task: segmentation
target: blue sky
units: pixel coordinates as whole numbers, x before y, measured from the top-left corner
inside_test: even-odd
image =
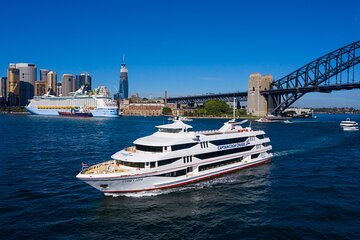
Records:
[[[64,73],[77,74],[87,70],[93,77],[94,85],[107,85],[113,93],[115,85],[118,89],[121,58],[124,52],[129,73],[129,93],[139,93],[143,96],[162,96],[165,89],[172,96],[238,91],[246,91],[248,78],[251,73],[272,74],[275,79],[285,75],[320,56],[345,45],[360,39],[360,1],[306,1],[227,1],[185,1],[141,1],[137,0],[119,1],[67,1],[7,1],[1,0],[0,41],[0,75],[5,77],[8,64],[12,62],[33,62],[39,67],[57,71],[59,81]],[[351,106],[360,108],[360,89],[329,94],[310,94],[301,99],[297,105],[310,106]]]

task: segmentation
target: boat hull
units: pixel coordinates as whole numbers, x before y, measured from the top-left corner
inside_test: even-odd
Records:
[[[35,107],[31,107],[27,106],[25,107],[31,114],[36,115],[40,115],[55,116],[59,116],[59,111],[65,111],[62,109],[39,109]],[[98,108],[94,110],[92,110],[90,111],[93,116],[96,117],[119,117],[118,110],[118,109]],[[68,110],[69,114],[71,110]]]
[[[201,181],[219,176],[225,174],[241,170],[242,169],[252,167],[257,165],[264,164],[272,160],[269,156],[255,161],[221,167],[217,169],[206,170],[202,172],[198,172],[197,174],[190,173],[183,176],[175,177],[163,177],[147,175],[142,176],[141,174],[129,177],[120,177],[96,178],[83,178],[79,173],[77,177],[98,190],[102,192],[106,195],[137,192],[158,190],[163,189],[179,187],[185,185]]]
[[[59,115],[65,117],[73,117],[77,118],[75,117],[85,118],[92,117],[92,115],[89,111],[89,113],[85,113],[75,112],[76,113],[68,112],[59,112]]]

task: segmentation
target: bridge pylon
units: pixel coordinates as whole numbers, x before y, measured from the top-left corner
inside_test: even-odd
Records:
[[[251,115],[263,117],[267,115],[268,114],[269,104],[266,96],[261,95],[259,91],[269,90],[273,80],[273,78],[271,75],[267,75],[261,76],[261,74],[259,73],[253,73],[255,74],[251,74],[248,83],[247,110],[248,114],[253,114]]]

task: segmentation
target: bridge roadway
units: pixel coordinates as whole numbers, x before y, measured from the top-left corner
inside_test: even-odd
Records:
[[[166,99],[168,103],[187,104],[193,104],[195,103],[202,104],[209,100],[215,99],[220,100],[231,102],[232,102],[234,97],[239,101],[247,101],[247,92],[232,92],[234,93],[229,93],[209,94],[192,96],[178,97],[174,97]]]

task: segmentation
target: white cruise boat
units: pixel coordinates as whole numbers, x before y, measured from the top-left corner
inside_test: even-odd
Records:
[[[36,96],[30,100],[29,104],[25,108],[31,113],[37,115],[59,115],[59,112],[68,112],[70,113],[72,109],[81,108],[87,108],[91,113],[95,117],[119,117],[119,109],[115,101],[111,99],[110,94],[107,88],[102,86],[97,89],[95,94],[89,95],[84,92],[83,87],[78,90],[71,95],[73,96],[61,96],[59,97],[47,94],[43,96]]]
[[[351,121],[350,118],[348,118],[344,121],[341,121],[340,126],[343,130],[344,131],[357,131],[359,130],[358,125],[358,123],[354,121]]]
[[[356,126],[357,128],[358,124],[358,123],[354,121],[351,121],[350,118],[348,118],[344,121],[341,121],[340,124],[341,127],[354,127]]]
[[[245,122],[236,122],[232,120],[225,123],[219,130],[199,131],[191,131],[192,127],[178,120],[170,124],[157,126],[158,131],[151,135],[137,139],[132,147],[126,148],[112,155],[112,159],[89,167],[81,171],[76,177],[101,191],[106,195],[162,189],[175,187],[199,181],[267,162],[271,160],[272,154],[268,152],[272,149],[269,138],[265,136],[265,132],[261,130],[253,130],[249,127],[242,127],[241,124]]]

